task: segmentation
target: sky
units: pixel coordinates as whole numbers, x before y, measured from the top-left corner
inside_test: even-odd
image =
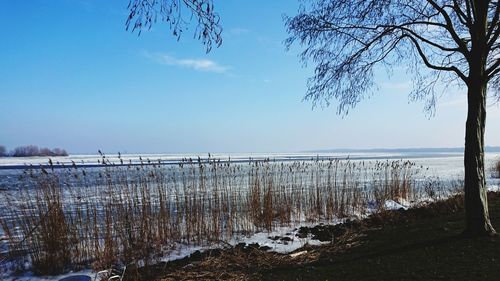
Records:
[[[177,42],[166,24],[160,22],[139,36],[125,30],[128,0],[41,0],[23,1],[7,0],[0,10],[0,111],[0,144],[10,148],[31,144],[47,147],[61,147],[72,153],[94,153],[99,149],[108,153],[121,153],[295,152],[319,149],[344,148],[459,147],[463,146],[466,114],[465,90],[453,89],[439,98],[435,116],[430,118],[424,112],[424,102],[410,102],[411,78],[400,71],[390,77],[376,73],[379,92],[362,102],[346,116],[337,115],[334,101],[331,107],[313,109],[311,103],[302,100],[306,90],[306,80],[312,75],[313,65],[304,68],[297,55],[301,48],[297,46],[286,52],[283,42],[287,35],[281,15],[293,15],[297,12],[298,1],[215,1],[215,7],[221,17],[223,44],[206,55],[204,46],[193,37],[193,24]],[[489,104],[485,145],[500,146],[500,109],[498,104]]]

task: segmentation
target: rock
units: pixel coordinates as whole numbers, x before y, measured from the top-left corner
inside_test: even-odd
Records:
[[[272,247],[267,246],[262,246],[258,249],[263,251],[267,251],[273,248],[270,248]]]
[[[249,245],[245,248],[248,250],[253,249],[259,249],[260,245],[257,243],[250,243],[252,244],[247,244]]]
[[[202,259],[202,255],[200,251],[198,250],[194,252],[189,256],[190,261],[191,260],[196,261],[200,261]]]

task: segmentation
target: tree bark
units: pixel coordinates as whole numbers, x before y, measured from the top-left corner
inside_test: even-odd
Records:
[[[466,125],[464,161],[465,173],[465,197],[466,227],[464,234],[468,236],[475,236],[494,235],[495,231],[491,224],[489,216],[484,161],[484,137],[486,117],[486,108],[487,86],[488,81],[486,71],[486,65],[488,52],[486,36],[487,30],[487,13],[488,7],[486,1],[480,0],[475,0],[475,20],[471,33],[471,48],[469,60],[469,74],[467,83],[468,89],[467,97],[468,101],[468,112]]]
[[[488,211],[487,192],[484,163],[484,138],[486,115],[486,94],[487,84],[478,77],[472,77],[468,89],[468,114],[466,124],[465,149],[464,161],[465,171],[465,199],[466,221],[466,227],[464,234],[468,236],[482,236],[495,234],[495,231],[491,224]]]

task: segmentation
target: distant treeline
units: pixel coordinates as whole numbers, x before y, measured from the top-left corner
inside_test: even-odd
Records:
[[[24,146],[20,146],[8,152],[5,146],[0,145],[0,157],[19,157],[42,156],[68,156],[66,150],[58,148],[51,149],[47,148],[39,148],[38,146],[32,145]]]

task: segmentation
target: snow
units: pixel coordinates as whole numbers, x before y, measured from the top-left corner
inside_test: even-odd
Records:
[[[294,251],[306,245],[320,245],[325,243],[318,240],[314,240],[311,236],[304,238],[297,238],[298,228],[280,227],[271,232],[259,232],[252,235],[248,237],[244,237],[239,239],[233,239],[230,243],[231,245],[235,245],[239,243],[247,243],[245,244],[257,243],[261,246],[265,246],[270,247],[270,251],[281,253],[289,253]],[[301,224],[301,226],[306,226],[311,227],[317,225],[317,223],[313,224]],[[272,239],[276,237],[279,237],[279,239]]]
[[[0,275],[0,279],[2,280],[9,281],[57,281],[64,278],[76,275],[82,275],[90,277],[94,280],[95,274],[92,270],[88,269],[80,271],[72,272],[70,272],[65,274],[54,276],[34,276],[32,272],[28,272],[21,275],[14,275],[6,276]]]
[[[177,259],[181,259],[190,255],[197,251],[204,251],[212,249],[217,249],[224,248],[224,246],[235,246],[241,243],[250,244],[258,243],[260,247],[270,247],[269,251],[286,254],[294,251],[306,245],[319,245],[327,243],[312,239],[312,236],[304,238],[298,238],[297,234],[300,228],[296,227],[279,227],[270,232],[258,232],[248,236],[240,236],[231,238],[227,243],[224,243],[206,246],[198,246],[182,244],[178,243],[172,247],[176,250],[171,251],[168,256],[163,257],[160,261],[172,261]],[[305,223],[299,225],[302,227],[312,227],[318,225],[317,223]],[[339,223],[341,221],[336,221],[335,224]]]
[[[500,184],[490,184],[488,187],[488,191],[495,192],[500,192]]]
[[[393,200],[386,200],[384,204],[384,208],[387,210],[398,210],[402,209],[407,210],[408,208],[408,206],[405,206]]]
[[[212,249],[219,248],[220,247],[212,246],[197,246],[178,243],[174,246],[175,249],[166,256],[162,258],[161,257],[161,261],[166,262],[172,261],[184,258],[192,254],[197,251],[204,251]]]
[[[410,207],[418,204],[412,203],[402,198],[397,200],[400,202],[397,202],[393,200],[386,200],[383,205],[383,209],[388,210],[398,210],[402,209],[406,210]],[[375,213],[379,211],[379,207],[376,201],[373,200],[368,202],[367,211],[365,214],[357,213],[357,217],[362,218],[366,217],[371,214]],[[423,200],[428,200],[426,199],[420,199]]]

